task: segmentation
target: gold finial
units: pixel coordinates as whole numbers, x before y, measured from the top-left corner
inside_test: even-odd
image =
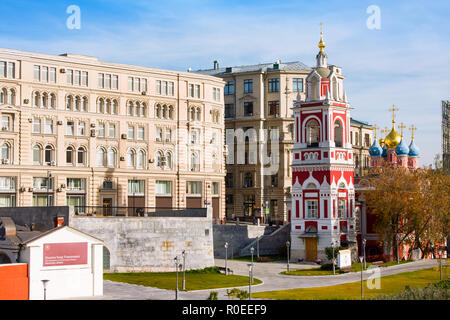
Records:
[[[393,115],[393,119],[392,121],[394,127],[395,121],[395,112],[398,111],[399,111],[399,109],[395,107],[395,105],[393,105],[393,106],[390,110],[389,108],[389,111],[392,111]]]
[[[320,25],[321,23],[321,36],[320,41],[318,45],[318,46],[320,50],[320,52],[323,52],[323,50],[325,47],[325,42],[323,40],[323,33],[322,28],[323,24],[321,21]]]
[[[385,135],[386,138],[386,136],[389,132],[389,131],[388,127],[385,127],[384,130],[380,131]]]
[[[414,131],[418,130],[417,129],[414,125],[414,124],[408,129],[411,131],[412,137],[411,135],[411,140],[415,139],[414,138]]]
[[[377,124],[375,124],[372,129],[374,132],[374,138],[376,141],[377,137],[377,131],[379,128],[375,125]]]
[[[406,127],[403,123],[402,121],[401,123],[398,127],[401,131],[401,138],[403,138],[403,129],[407,128]]]

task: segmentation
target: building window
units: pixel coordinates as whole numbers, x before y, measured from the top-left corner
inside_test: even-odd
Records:
[[[41,131],[41,120],[38,118],[34,118],[33,121],[33,133],[40,133]]]
[[[196,152],[192,152],[194,153],[191,153],[191,161],[190,170],[193,171],[200,171],[200,166],[199,157],[197,153]]]
[[[293,81],[293,85],[292,83],[293,88],[293,92],[303,92],[303,79],[301,78],[294,78]]]
[[[144,127],[138,127],[137,132],[137,140],[144,140]]]
[[[41,80],[41,69],[39,65],[34,65],[34,80],[39,81]]]
[[[115,167],[116,159],[116,153],[115,149],[109,148],[107,154],[107,166],[110,167]]]
[[[318,122],[314,119],[310,120],[309,120],[306,126],[306,138],[307,146],[310,147],[316,147],[319,145],[320,135],[320,126]]]
[[[99,148],[97,151],[97,166],[100,167],[105,167],[106,165],[106,161],[105,163],[106,157],[106,153],[104,149],[103,148]]]
[[[244,116],[253,116],[253,102],[244,102]]]
[[[365,142],[365,145],[366,147],[370,147],[370,138],[369,134],[365,134],[364,138]]]
[[[202,182],[200,181],[187,181],[186,184],[186,194],[193,195],[201,195],[202,189]]]
[[[140,150],[137,152],[136,161],[136,168],[141,169],[145,169],[145,155],[144,151]]]
[[[69,164],[73,164],[73,148],[69,146],[66,150],[66,163]]]
[[[44,162],[47,164],[51,164],[54,158],[54,150],[52,146],[49,145],[45,147],[44,154]]]
[[[84,136],[85,134],[85,122],[79,122],[78,125],[78,136]]]
[[[213,88],[213,100],[219,102],[220,100],[220,88]]]
[[[1,148],[1,160],[3,164],[7,164],[11,163],[10,159],[11,155],[11,147],[8,143],[4,143]]]
[[[172,181],[156,181],[155,190],[155,194],[161,196],[171,196],[172,194]]]
[[[279,101],[269,101],[268,103],[269,111],[268,109],[268,114],[272,116],[275,115],[277,115],[279,111]]]
[[[111,138],[115,138],[116,134],[115,136],[115,125],[113,124],[109,124],[108,129],[109,130],[108,133],[109,133],[108,137]]]
[[[143,180],[128,180],[128,195],[144,195],[145,193],[145,181]]]
[[[135,130],[133,126],[128,126],[128,140],[134,140],[134,130]]]
[[[231,95],[235,93],[234,86],[234,81],[228,81],[225,86],[224,89],[224,95]]]
[[[85,191],[86,189],[86,179],[82,178],[67,178],[67,191]]]
[[[10,131],[11,129],[11,116],[7,115],[4,115],[2,116],[1,131]]]
[[[134,150],[129,149],[126,155],[127,167],[130,168],[134,168],[135,166],[135,154]]]
[[[8,62],[8,75],[7,73],[8,78],[15,78],[15,63],[12,62]]]
[[[15,183],[15,177],[0,177],[0,207],[14,207],[16,206]]]
[[[318,200],[306,200],[306,217],[309,218],[317,218],[318,216]]]
[[[217,196],[219,195],[219,183],[217,182],[212,182],[212,189],[211,191],[212,195]]]
[[[225,104],[225,118],[233,118],[235,117],[234,104]]]
[[[341,218],[345,218],[346,208],[346,200],[344,199],[339,199],[338,202],[338,217]]]
[[[253,187],[253,176],[251,172],[246,172],[244,176],[243,187],[245,188],[249,188]]]
[[[87,87],[88,85],[88,72],[83,71],[81,74],[81,85]]]
[[[33,163],[37,165],[40,164],[41,164],[41,147],[39,145],[35,145],[34,147],[33,145]]]
[[[79,147],[77,151],[77,164],[80,165],[84,165],[85,163],[86,151],[83,147]]]
[[[98,129],[98,137],[100,138],[104,138],[105,136],[105,125],[102,123],[100,123]]]
[[[233,186],[233,174],[231,173],[227,173],[225,179],[225,183],[227,188],[232,188]]]
[[[334,127],[334,138],[335,146],[338,147],[343,147],[343,129],[340,121],[336,121]]]
[[[251,79],[246,79],[248,80],[244,80],[244,93],[253,93],[253,80]]]
[[[272,78],[274,79],[269,79],[269,92],[279,92],[279,78]]]

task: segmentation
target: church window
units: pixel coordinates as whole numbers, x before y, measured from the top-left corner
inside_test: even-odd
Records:
[[[318,216],[318,200],[306,200],[306,213],[307,218],[317,218]]]
[[[306,135],[307,143],[308,147],[317,147],[319,143],[320,135],[320,126],[318,122],[315,119],[308,121],[306,128]]]
[[[341,218],[345,218],[346,206],[346,200],[344,199],[339,199],[338,206],[338,217]]]
[[[335,146],[338,147],[342,147],[343,145],[343,129],[342,125],[340,121],[336,121],[334,127],[334,138]]]

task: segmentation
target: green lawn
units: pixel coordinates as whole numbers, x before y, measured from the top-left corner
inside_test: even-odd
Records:
[[[332,270],[323,270],[319,268],[300,269],[290,270],[290,272],[284,271],[280,273],[286,275],[303,276],[313,276],[330,275],[334,275]],[[361,263],[352,263],[352,270],[349,272],[357,272],[361,271]],[[395,265],[397,265],[396,261],[387,262],[379,266],[384,267]],[[346,273],[342,271],[336,266],[335,275]],[[399,265],[410,262],[412,261],[400,261]],[[368,268],[373,264],[367,261],[366,268]]]
[[[283,300],[336,300],[361,299],[361,282],[356,282],[332,286],[311,288],[295,289],[276,291],[272,291],[253,293],[253,297],[257,298]],[[389,295],[401,292],[408,286],[411,288],[423,288],[430,283],[438,282],[440,278],[438,266],[433,268],[387,276],[381,278],[381,289],[368,289],[367,285],[367,281],[364,281],[364,298],[373,298],[380,295]],[[443,266],[443,279],[448,279],[449,266]]]
[[[226,275],[219,273],[217,268],[208,268],[203,270],[198,270],[186,271],[185,275],[186,291],[208,289],[231,287],[245,286],[249,284],[249,278],[245,276],[231,275]],[[142,273],[112,273],[104,274],[104,279],[107,280],[115,281],[164,289],[175,290],[176,282],[176,272],[144,272]],[[178,285],[180,291],[182,287],[182,272],[178,272]],[[259,284],[263,282],[260,279],[253,278],[253,284]]]

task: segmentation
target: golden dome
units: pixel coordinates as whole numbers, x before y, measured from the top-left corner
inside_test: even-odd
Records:
[[[379,141],[380,146],[383,147],[385,142],[383,138],[380,138]]]
[[[400,143],[401,139],[401,135],[396,131],[394,125],[391,131],[386,137],[384,141],[385,145],[386,145],[387,149],[395,149],[398,144]]]

